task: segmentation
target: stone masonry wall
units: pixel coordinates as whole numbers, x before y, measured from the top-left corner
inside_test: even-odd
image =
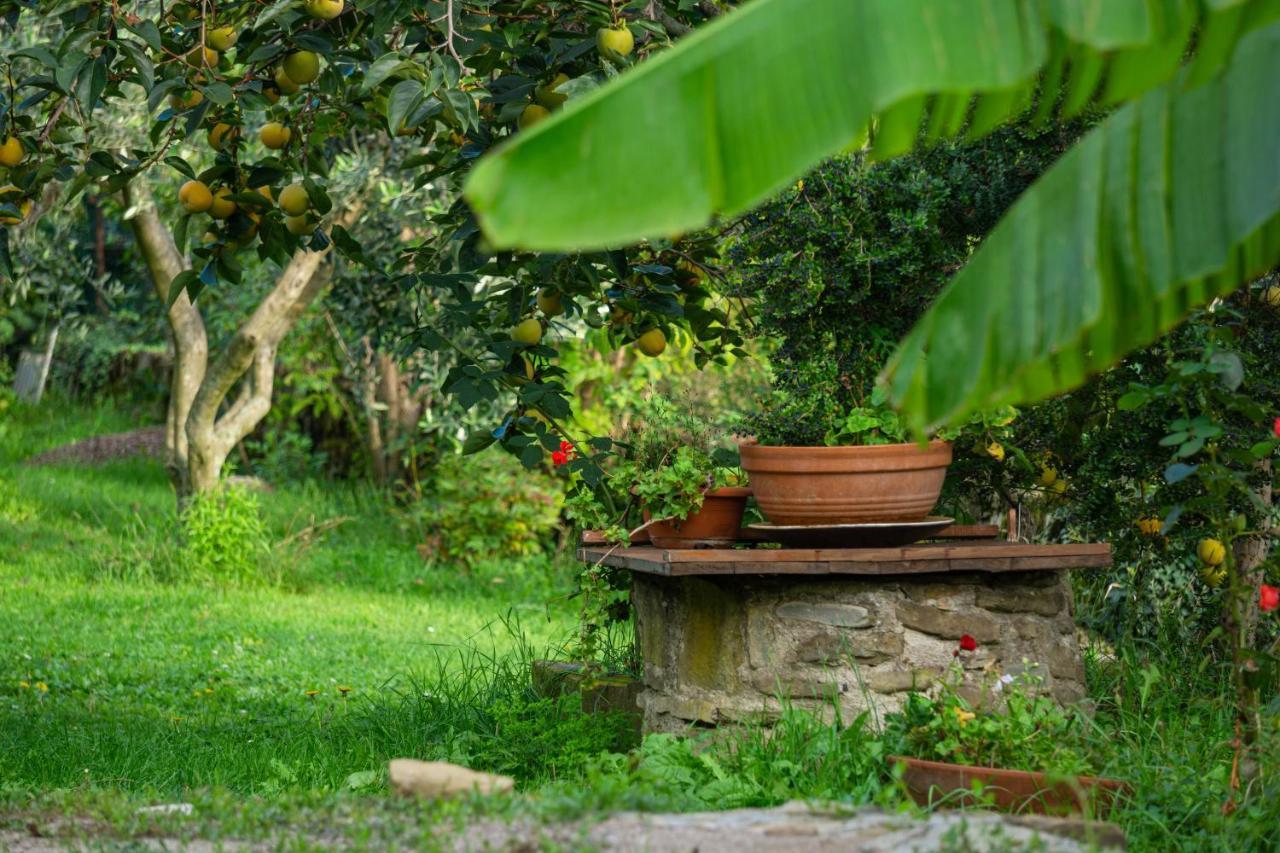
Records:
[[[983,685],[1002,674],[1033,673],[1043,678],[1042,688],[1061,703],[1073,703],[1085,697],[1083,669],[1065,573],[1045,571],[1003,574],[974,572],[883,577],[723,576],[670,578],[636,573],[633,591],[638,637],[643,652],[645,689],[640,698],[646,731],[679,731],[691,724],[709,725],[777,715],[784,694],[796,705],[830,714],[834,699],[846,720],[869,708],[879,713],[899,708],[908,690],[927,690],[946,674],[961,635],[969,634],[978,641],[978,650],[960,655],[965,672],[962,693],[975,703],[983,701]]]

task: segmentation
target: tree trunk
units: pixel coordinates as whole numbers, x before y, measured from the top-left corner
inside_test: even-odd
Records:
[[[206,373],[208,357],[207,333],[199,310],[184,291],[167,310],[166,318],[174,356],[165,428],[166,468],[181,504],[193,492],[185,424],[193,401]],[[125,216],[147,263],[157,295],[162,304],[168,304],[170,283],[190,265],[177,247],[170,231],[160,219],[149,190],[142,178],[126,184],[123,192],[126,209]]]
[[[321,269],[328,250],[316,252],[299,249],[278,276],[275,285],[222,351],[210,362],[207,335],[200,313],[184,291],[166,312],[175,355],[166,427],[167,466],[181,507],[193,496],[216,488],[227,456],[256,426],[270,409],[274,377],[274,362],[279,343],[329,282],[328,268]],[[189,266],[158,214],[146,186],[139,179],[125,188],[127,215],[148,264],[159,297],[167,304],[171,281]],[[357,202],[335,217],[336,223],[351,225],[362,206]],[[229,405],[223,406],[238,383],[240,389]]]

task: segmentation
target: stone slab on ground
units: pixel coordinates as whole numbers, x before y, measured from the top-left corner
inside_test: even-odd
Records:
[[[914,851],[959,850],[976,853],[1032,850],[1047,853],[1124,849],[1124,836],[1116,825],[1046,817],[1006,815],[977,811],[939,811],[923,817],[887,813],[871,806],[857,809],[819,808],[796,802],[774,808],[679,814],[616,813],[599,820],[588,819],[545,824],[528,821],[478,820],[459,830],[441,828],[428,848],[461,851],[501,851],[527,853],[544,849],[617,851],[623,853],[807,853],[837,850],[864,853],[910,853]],[[367,837],[361,845],[351,845],[340,827],[281,827],[276,839],[248,841],[225,837],[203,838],[198,830],[186,839],[151,833],[131,838],[119,837],[107,828],[85,823],[61,826],[50,836],[0,828],[0,850],[18,853],[48,853],[110,849],[202,853],[225,851],[249,853],[299,847],[309,849],[381,848]],[[384,841],[386,850],[418,846],[405,838],[397,842],[395,831],[374,835]],[[421,829],[409,818],[403,829],[415,837]]]
[[[939,811],[922,818],[887,813],[872,807],[841,812],[813,809],[800,802],[774,808],[679,814],[616,813],[595,824],[574,823],[536,827],[497,823],[479,823],[454,840],[455,851],[533,851],[552,845],[567,849],[585,849],[634,853],[758,853],[816,853],[835,850],[865,853],[907,853],[911,851],[962,850],[974,853],[1033,850],[1054,853],[1125,848],[1123,836],[1113,824],[1087,824],[1078,820],[1004,815],[988,812]]]

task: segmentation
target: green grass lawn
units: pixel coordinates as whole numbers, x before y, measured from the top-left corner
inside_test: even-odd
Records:
[[[21,460],[50,446],[147,422],[133,410],[48,405],[37,411],[9,410],[0,423],[0,830],[38,825],[48,832],[123,840],[160,832],[187,838],[269,838],[307,846],[337,834],[353,846],[432,846],[432,827],[485,815],[543,820],[625,808],[681,810],[771,805],[799,798],[906,807],[902,791],[884,769],[882,740],[863,727],[829,727],[799,713],[768,735],[749,728],[707,746],[652,736],[635,753],[620,719],[581,715],[573,697],[542,698],[529,685],[527,661],[559,646],[573,631],[572,565],[551,559],[489,565],[470,571],[425,563],[415,549],[419,538],[391,500],[367,488],[333,484],[282,484],[259,499],[273,549],[260,559],[271,582],[222,584],[185,579],[190,568],[176,547],[174,498],[158,463],[134,460],[89,467],[28,467]],[[1279,759],[1233,817],[1221,813],[1229,793],[1232,719],[1224,670],[1201,651],[1155,645],[1088,662],[1091,693],[1098,706],[1087,733],[1103,773],[1129,780],[1133,794],[1114,815],[1135,850],[1280,850]],[[442,759],[515,776],[522,797],[458,804],[412,804],[387,796],[383,768],[395,756]],[[137,806],[178,801],[196,804],[194,819],[139,816]]]
[[[0,708],[0,785],[37,791],[88,785],[174,798],[193,788],[221,786],[242,793],[342,788],[353,774],[381,770],[394,755],[454,758],[525,771],[517,757],[504,757],[496,722],[465,718],[464,699],[496,700],[513,690],[500,663],[542,651],[566,639],[573,623],[567,569],[542,562],[482,568],[470,574],[424,563],[391,503],[373,491],[284,485],[260,499],[273,541],[291,540],[271,557],[284,568],[280,584],[230,587],[153,580],[177,574],[174,497],[159,463],[132,459],[93,467],[27,467],[19,459],[61,442],[136,425],[132,412],[71,412],[51,405],[37,412],[17,412],[0,434]],[[331,519],[346,519],[309,539],[298,532]],[[550,775],[556,762],[544,759],[538,767]]]

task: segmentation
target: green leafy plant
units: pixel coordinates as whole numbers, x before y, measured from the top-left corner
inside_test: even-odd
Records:
[[[585,528],[603,530],[611,540],[625,544],[633,527],[641,527],[640,514],[647,510],[652,520],[684,520],[701,508],[707,491],[743,482],[736,451],[728,446],[727,437],[709,420],[656,395],[644,403],[628,431],[614,446],[614,464],[597,488],[578,480],[566,505],[573,520]]]
[[[525,470],[503,455],[460,456],[446,453],[432,471],[419,496],[406,510],[407,523],[419,535],[423,555],[435,564],[459,564],[471,570],[483,562],[534,557],[552,550],[561,526],[562,494],[558,482],[544,470]]]
[[[185,571],[190,579],[207,583],[232,583],[253,584],[268,580],[263,571],[269,551],[269,540],[258,496],[247,489],[232,485],[225,485],[209,493],[193,496],[180,514],[179,527],[184,547],[181,553]]]
[[[1092,766],[1083,745],[1083,728],[1075,712],[1064,710],[1050,697],[1037,693],[1035,678],[1001,676],[988,687],[998,699],[993,708],[976,708],[958,694],[959,664],[954,664],[953,678],[944,682],[936,699],[920,693],[909,694],[901,711],[886,715],[884,737],[888,751],[911,757],[968,765],[1030,771],[1050,771],[1080,775],[1088,773]]]

